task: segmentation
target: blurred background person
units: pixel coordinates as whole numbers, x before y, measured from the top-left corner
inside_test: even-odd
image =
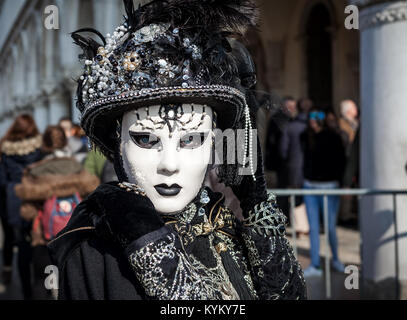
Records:
[[[20,216],[21,201],[17,196],[14,189],[15,185],[21,182],[23,171],[28,165],[40,160],[43,156],[40,148],[42,143],[42,138],[38,130],[34,120],[29,114],[24,114],[17,117],[1,141],[0,186],[3,190],[5,197],[5,215],[2,219],[3,226],[6,230],[5,235],[3,278],[8,282],[11,277],[12,251],[12,243],[16,244],[18,248],[18,269],[22,287],[24,299],[30,299],[32,294],[30,265],[31,257],[30,232],[31,228],[31,224],[23,220]],[[13,240],[9,238],[13,235]]]
[[[75,157],[78,162],[83,163],[85,160],[88,153],[88,149],[89,143],[88,139],[83,129],[77,124],[73,124],[73,137],[75,137],[75,139],[74,139],[78,144],[78,149],[74,154]],[[82,143],[79,149],[79,141]]]
[[[357,132],[359,128],[358,109],[354,101],[350,100],[343,100],[340,105],[340,110],[341,116],[339,120],[339,126],[341,130],[345,133],[344,137],[346,137],[345,143],[346,149],[346,156],[349,157],[351,152],[352,144],[354,143]]]
[[[279,146],[281,139],[282,131],[288,120],[293,116],[289,115],[292,113],[296,113],[296,102],[294,98],[290,96],[283,97],[282,108],[275,113],[270,119],[268,125],[265,146],[265,159],[264,161],[266,169],[271,172],[272,176],[270,180],[269,187],[274,188],[278,187],[285,185],[284,177],[280,175],[282,165],[282,161],[280,157],[279,150]]]
[[[299,100],[298,107],[294,108],[294,104],[291,105],[289,111],[290,120],[282,130],[279,144],[279,156],[281,160],[281,164],[279,177],[283,177],[284,184],[280,185],[284,188],[295,189],[301,189],[304,183],[303,174],[303,152],[301,144],[301,136],[307,128],[308,122],[308,113],[310,106],[310,100],[306,99]],[[294,218],[296,221],[296,231],[300,234],[307,234],[309,230],[305,209],[302,197],[296,197],[294,213]],[[288,197],[280,200],[281,201],[289,214]]]
[[[327,125],[325,112],[314,109],[309,113],[309,128],[303,133],[301,137],[304,153],[304,189],[336,189],[340,187],[345,163],[345,152],[341,138],[337,131],[330,126]],[[310,229],[311,264],[304,272],[304,277],[317,276],[321,276],[320,260],[319,251],[320,245],[319,241],[320,221],[321,214],[323,214],[323,196],[306,195],[304,198]],[[336,231],[337,215],[339,207],[339,196],[328,196],[328,212],[329,242],[332,253],[332,265],[334,269],[340,272],[344,272],[344,266],[340,261],[338,255],[338,247]]]
[[[58,124],[63,130],[68,141],[68,146],[69,144],[69,140],[73,135],[74,133],[73,128],[73,124],[72,120],[68,117],[64,117],[59,120]]]
[[[306,120],[307,118],[308,120],[308,115],[313,106],[313,102],[311,99],[305,98],[303,98],[298,101],[299,116],[300,115],[302,114],[307,116]]]
[[[81,127],[81,126],[77,124],[73,124],[73,128],[74,136],[80,138],[84,146],[88,146],[88,141],[89,141],[84,131]]]
[[[340,135],[342,133],[339,126],[338,119],[333,110],[327,110],[326,113],[326,124],[327,128],[338,133]]]
[[[89,151],[86,158],[85,159],[84,164],[84,168],[90,173],[97,176],[100,180],[102,178],[103,172],[104,167],[107,160],[105,156],[98,150],[94,147],[93,149]]]
[[[42,149],[46,157],[42,160],[32,164],[25,170],[21,184],[16,186],[16,193],[23,200],[21,215],[27,222],[32,223],[32,239],[33,253],[32,258],[34,274],[34,298],[41,299],[48,298],[49,291],[45,289],[44,284],[45,276],[44,271],[46,266],[52,264],[48,253],[47,244],[63,229],[70,218],[75,207],[80,203],[81,199],[91,193],[99,184],[99,179],[85,171],[83,166],[73,157],[66,156],[65,150],[67,145],[67,139],[63,129],[58,126],[50,126],[44,131]]]
[[[291,120],[296,117],[298,113],[296,100],[291,96],[283,97],[282,108],[275,113],[271,118],[268,124],[265,152],[265,167],[270,173],[271,178],[268,185],[269,188],[275,188],[282,189],[287,188],[288,185],[286,169],[281,152],[281,139],[286,127]],[[288,197],[279,197],[277,200],[280,207],[284,214],[289,218]]]
[[[109,161],[96,147],[88,153],[84,162],[84,168],[90,173],[98,177],[101,183],[106,183],[118,180],[114,167],[113,162]]]
[[[70,118],[64,117],[60,119],[58,124],[64,131],[65,135],[67,139],[67,147],[78,162],[83,163],[86,157],[88,151],[86,142],[84,144],[84,133],[80,126],[75,125]]]
[[[340,109],[341,116],[339,120],[339,126],[345,149],[346,155],[346,164],[343,181],[343,188],[358,188],[359,164],[359,113],[358,108],[355,102],[349,99],[341,102]],[[346,223],[357,219],[357,209],[358,205],[357,198],[347,195],[341,197],[340,210],[339,218]]]
[[[285,111],[289,119],[285,126],[281,128],[277,139],[277,152],[276,154],[280,162],[278,173],[279,188],[285,188],[297,185],[298,179],[301,179],[302,173],[298,175],[298,167],[302,168],[302,161],[301,157],[300,146],[295,139],[299,131],[303,132],[308,124],[297,120],[298,112],[296,100],[288,100],[285,104],[286,108]]]

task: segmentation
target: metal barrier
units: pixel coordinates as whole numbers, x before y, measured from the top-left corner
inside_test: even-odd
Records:
[[[329,258],[329,239],[328,216],[328,196],[339,196],[348,195],[357,196],[359,201],[364,196],[388,195],[393,197],[393,211],[395,242],[395,268],[396,290],[396,296],[398,296],[400,291],[399,286],[399,273],[398,240],[397,208],[397,195],[407,195],[407,190],[363,189],[269,189],[268,191],[273,193],[278,197],[287,196],[290,200],[290,218],[293,230],[293,247],[296,258],[298,253],[298,252],[294,214],[295,202],[295,197],[309,195],[323,196],[323,215],[325,238],[325,270],[326,274],[325,278],[326,296],[327,299],[331,298],[331,278]]]

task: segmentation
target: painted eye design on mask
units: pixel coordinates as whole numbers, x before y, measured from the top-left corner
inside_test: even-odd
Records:
[[[140,133],[130,131],[129,134],[135,144],[141,148],[148,149],[158,148],[159,144],[160,146],[160,141],[158,137],[153,134],[144,132]]]
[[[208,132],[196,132],[194,133],[189,133],[184,135],[180,140],[180,147],[186,149],[195,149],[201,147],[204,143],[208,135]]]

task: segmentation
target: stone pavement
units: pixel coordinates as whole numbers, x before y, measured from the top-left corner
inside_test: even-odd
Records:
[[[359,279],[361,279],[360,270],[361,272],[360,249],[360,232],[349,228],[338,226],[337,228],[338,246],[338,252],[339,258],[345,266],[353,265],[356,266],[359,271]],[[316,300],[326,299],[325,284],[325,251],[326,247],[324,234],[320,234],[320,248],[321,266],[323,270],[323,277],[313,277],[306,279],[309,299]],[[349,290],[345,288],[345,280],[350,274],[341,274],[331,269],[331,299],[340,300],[356,300],[361,298],[359,285],[359,290]],[[307,268],[310,263],[310,247],[308,235],[301,235],[297,240],[298,259],[303,269]],[[288,238],[294,247],[292,229],[288,228],[287,233]],[[331,257],[331,253],[329,250],[329,254]]]
[[[10,285],[6,287],[3,283],[2,275],[0,272],[0,300],[22,300],[23,298],[20,281],[18,275],[17,269],[15,268],[14,267],[12,274],[12,278],[11,283]],[[17,249],[15,249],[13,262],[13,266],[17,266]],[[3,264],[2,257],[0,254],[0,271]],[[2,233],[0,239],[2,242]]]

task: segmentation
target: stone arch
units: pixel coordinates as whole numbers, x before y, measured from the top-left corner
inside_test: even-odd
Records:
[[[336,61],[337,57],[336,49],[338,44],[337,41],[337,35],[340,25],[341,13],[336,7],[334,1],[330,0],[309,0],[305,1],[298,1],[296,6],[292,13],[291,23],[288,29],[287,43],[286,52],[298,52],[297,58],[295,61],[291,61],[287,66],[286,75],[292,73],[300,75],[296,79],[292,79],[292,85],[295,89],[293,94],[299,97],[308,97],[308,76],[306,52],[307,43],[306,26],[309,17],[312,10],[316,5],[323,4],[329,13],[331,21],[331,27],[329,30],[332,36],[332,61]],[[333,78],[335,78],[335,70],[333,70]]]
[[[307,22],[312,10],[316,5],[320,4],[324,6],[327,10],[330,16],[331,23],[333,28],[332,33],[333,31],[333,35],[339,26],[339,19],[337,15],[338,14],[334,4],[332,0],[310,0],[302,5],[301,12],[301,16],[298,22],[297,26],[298,30],[298,34],[303,35],[306,28]]]
[[[331,108],[333,104],[333,35],[332,37],[333,22],[328,9],[322,2],[320,2],[311,7],[305,27],[306,40],[305,41],[305,52],[308,90],[307,91],[307,96],[314,101],[316,106],[326,109]]]

